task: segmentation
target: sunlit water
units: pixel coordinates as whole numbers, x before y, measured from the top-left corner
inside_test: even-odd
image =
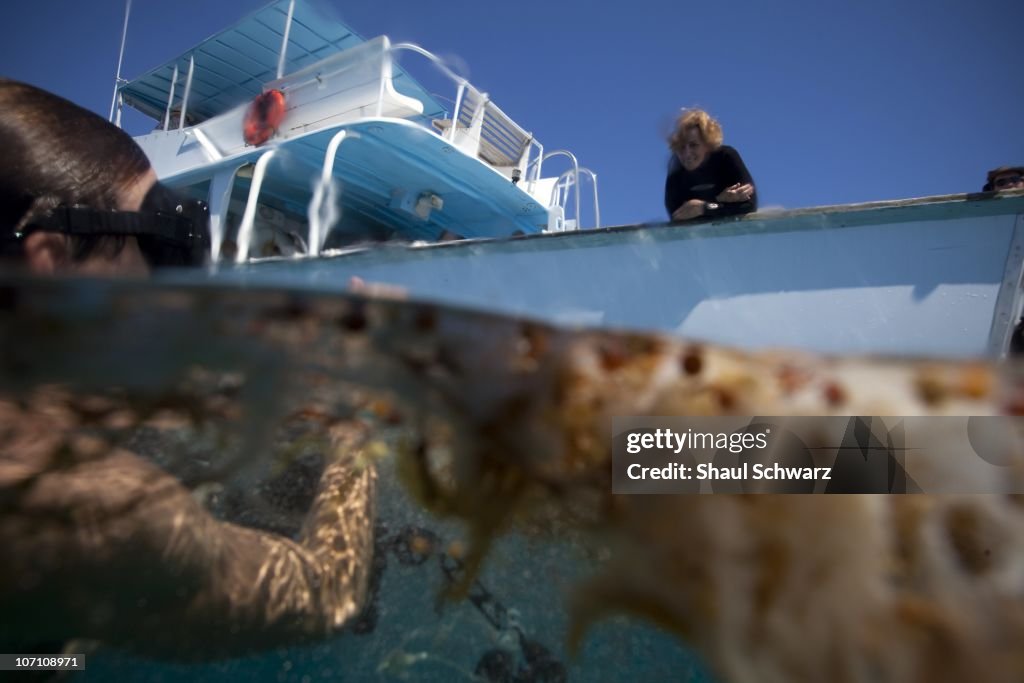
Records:
[[[572,587],[600,560],[577,544],[528,539],[518,534],[502,538],[468,600],[439,602],[442,590],[450,584],[449,573],[459,564],[445,551],[461,537],[459,526],[438,521],[411,502],[388,468],[382,468],[376,561],[384,566],[380,586],[373,603],[377,615],[357,624],[367,632],[353,634],[351,626],[344,634],[323,643],[271,651],[234,660],[196,665],[169,664],[139,659],[108,650],[89,656],[87,669],[76,681],[142,680],[160,682],[247,680],[295,682],[372,680],[553,682],[558,681],[658,681],[701,682],[710,680],[696,656],[675,637],[640,622],[616,616],[593,627],[576,657],[566,652],[567,604]],[[406,540],[413,534],[437,540],[437,550],[425,556],[410,552]]]

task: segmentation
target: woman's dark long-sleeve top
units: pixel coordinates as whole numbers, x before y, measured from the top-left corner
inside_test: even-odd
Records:
[[[708,208],[700,219],[737,215],[753,212],[757,209],[756,185],[737,151],[729,146],[723,145],[708,154],[703,163],[693,171],[687,171],[675,155],[672,156],[665,187],[665,206],[670,218],[675,210],[691,199],[697,199],[718,204],[718,208]],[[748,183],[755,186],[754,193],[748,201],[737,203],[719,202],[716,198],[725,189],[738,183],[743,184]]]

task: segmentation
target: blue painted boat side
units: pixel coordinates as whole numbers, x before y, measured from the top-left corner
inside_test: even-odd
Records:
[[[217,278],[318,289],[344,289],[350,276],[407,286],[413,296],[561,322],[657,330],[751,348],[790,346],[825,352],[970,357],[994,355],[1002,348],[1020,308],[1019,287],[1024,248],[1024,193],[1011,196],[960,196],[806,210],[692,227],[673,225],[636,226],[507,240],[472,241],[426,247],[383,247],[327,258],[267,262],[219,272]]]

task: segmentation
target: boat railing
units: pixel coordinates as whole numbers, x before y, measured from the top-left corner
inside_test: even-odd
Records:
[[[468,80],[452,71],[441,58],[418,45],[411,43],[398,43],[391,46],[390,51],[394,53],[406,51],[423,56],[456,86],[455,105],[450,119],[441,119],[432,121],[433,128],[454,146],[468,155],[480,159],[515,182],[519,182],[526,172],[533,158],[540,158],[543,154],[543,147],[537,140],[490,100],[489,96],[471,84]],[[539,164],[534,173],[539,173]]]
[[[583,167],[569,169],[562,173],[557,179],[551,191],[550,206],[560,208],[563,217],[560,231],[580,229],[582,218],[579,214],[579,177],[585,177],[590,179],[593,195],[593,207],[594,223],[593,228],[598,229],[601,225],[597,183],[597,175],[590,169]],[[574,191],[577,201],[576,207],[577,213],[572,221],[567,217],[566,212],[570,191]]]
[[[416,45],[403,43],[390,45],[387,36],[382,36],[265,84],[263,90],[276,89],[283,91],[289,110],[278,136],[285,139],[337,123],[368,117],[402,118],[413,121],[423,113],[423,102],[396,91],[393,81],[394,53],[405,50],[425,56],[456,84],[457,92],[452,116],[446,128],[443,121],[418,122],[433,129],[455,147],[517,183],[525,176],[531,179],[525,184],[531,186],[538,181],[541,164],[547,158],[542,145],[491,101],[487,95],[446,67],[437,56]],[[241,146],[236,112],[234,116],[220,116],[193,127],[190,132],[210,159],[219,159]],[[262,154],[256,164],[238,234],[235,262],[248,261],[256,209],[267,164],[275,152],[271,148]],[[346,133],[342,129],[328,145],[321,180],[306,212],[310,217],[309,253],[318,254],[326,231],[320,217],[339,142]],[[556,220],[549,219],[548,229],[565,230],[564,210],[549,212]],[[223,236],[219,232],[211,241],[214,258],[218,258],[218,246]]]
[[[285,93],[288,113],[274,138],[284,140],[342,123],[346,123],[369,117],[397,118],[412,121],[437,132],[455,147],[517,183],[522,179],[538,180],[544,148],[537,140],[490,100],[489,96],[447,67],[440,58],[419,46],[409,43],[391,44],[387,36],[380,36],[264,84],[263,91],[276,89]],[[248,146],[242,136],[242,120],[246,111],[246,104],[190,127],[185,121],[194,61],[190,59],[184,97],[176,97],[181,74],[175,65],[165,107],[162,131],[182,129],[196,140],[204,155],[193,158],[192,164],[219,160],[247,150]],[[395,53],[406,50],[424,56],[454,83],[457,92],[451,119],[437,119],[426,114],[423,101],[395,88]],[[154,145],[179,147],[175,141],[158,137],[141,141],[150,153]],[[182,171],[191,162],[173,154]]]
[[[211,249],[216,259],[227,229],[233,180],[243,167],[254,168],[238,230],[234,260],[247,261],[264,177],[277,146],[320,132],[334,131],[321,163],[322,171],[306,216],[310,217],[309,253],[317,254],[332,220],[324,208],[330,205],[334,160],[348,127],[375,119],[395,119],[424,128],[447,143],[442,152],[457,150],[509,181],[534,201],[525,203],[503,190],[506,203],[520,203],[513,209],[521,231],[562,231],[580,227],[580,173],[589,173],[595,193],[595,216],[598,216],[595,174],[580,167],[574,156],[562,150],[551,153],[477,87],[448,67],[438,56],[413,43],[392,44],[386,35],[363,41],[310,63],[286,59],[295,2],[289,2],[276,70],[267,72],[264,52],[250,56],[247,43],[235,41],[232,54],[252,62],[246,84],[261,95],[275,89],[283,94],[284,109],[271,125],[253,105],[256,100],[234,104],[218,95],[201,76],[217,56],[207,44],[159,69],[167,73],[163,81],[148,74],[131,87],[137,107],[158,119],[158,129],[137,139],[163,178],[179,178],[194,184],[211,165],[216,165],[207,192],[211,208]],[[396,62],[400,52],[411,52],[427,59],[455,88],[450,114]],[[387,207],[426,220],[432,210],[439,210],[444,199],[426,188],[422,191],[390,194]],[[543,162],[556,155],[566,155],[572,162],[572,177],[541,178]],[[293,179],[281,179],[271,172],[272,192],[301,193]],[[306,165],[317,162],[308,158],[315,150],[297,145]],[[575,212],[566,208],[571,188],[575,188]],[[382,127],[368,126],[372,138]],[[487,180],[492,191],[497,191],[493,177]],[[259,136],[275,125],[269,138]],[[246,38],[240,31],[233,38]]]
[[[531,179],[527,182],[526,191],[540,201],[546,203],[553,216],[548,228],[548,232],[560,232],[566,230],[581,229],[581,198],[579,192],[579,179],[582,174],[590,178],[593,190],[593,209],[595,222],[592,228],[600,228],[600,214],[596,175],[593,171],[580,166],[575,155],[567,150],[555,150],[540,156],[532,161],[527,171],[527,176]],[[539,169],[544,161],[557,156],[566,157],[572,164],[571,168],[557,177],[539,178]],[[568,219],[568,205],[569,191],[574,187],[574,219]]]

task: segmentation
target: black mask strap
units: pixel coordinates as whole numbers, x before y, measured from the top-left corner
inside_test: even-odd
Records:
[[[83,236],[135,236],[147,261],[152,267],[173,266],[196,266],[205,263],[209,253],[210,244],[208,207],[204,202],[184,198],[157,182],[144,198],[140,212],[127,212],[112,210],[100,210],[80,206],[58,207],[33,220],[27,230],[14,236],[17,240],[29,232],[40,230]]]

